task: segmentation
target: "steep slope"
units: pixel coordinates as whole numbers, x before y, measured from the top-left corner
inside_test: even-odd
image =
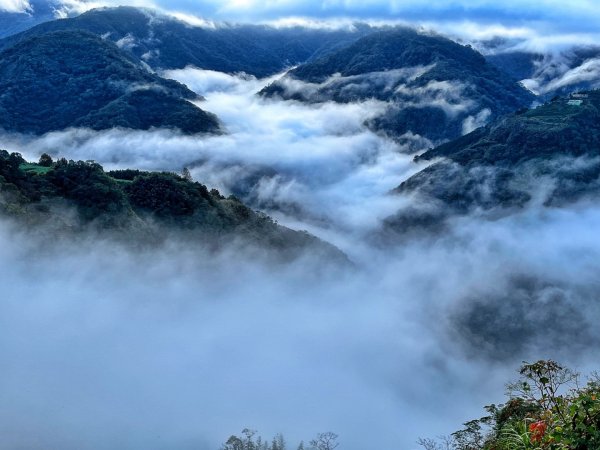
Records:
[[[175,81],[163,79],[149,72],[115,45],[87,32],[77,31],[46,33],[27,40],[0,52],[0,127],[8,131],[39,134],[71,127],[85,126],[98,130],[116,127],[147,129],[154,127],[176,128],[188,133],[218,132],[218,122],[214,116],[203,111],[187,101],[198,97],[193,92]]]
[[[600,85],[600,46],[573,46],[567,49],[557,52],[538,53],[498,48],[495,53],[486,55],[486,59],[492,64],[521,80],[526,87],[546,100],[558,95],[564,96],[582,90],[597,89]]]
[[[264,26],[217,24],[207,23],[202,26],[195,26],[148,9],[139,9],[131,7],[95,9],[75,18],[54,21],[42,24],[25,32],[0,41],[0,49],[8,47],[24,39],[57,30],[86,30],[111,40],[138,58],[142,59],[155,69],[179,69],[191,65],[201,68],[230,73],[243,72],[260,77],[268,76],[354,41],[371,31],[370,26],[360,25],[351,30],[312,29],[299,27],[279,28]]]
[[[530,79],[534,77],[538,67],[544,60],[544,56],[543,54],[520,51],[515,51],[513,52],[500,53],[485,55],[487,61],[501,70],[511,75],[514,79],[521,80]]]
[[[347,263],[346,257],[337,249],[304,232],[297,232],[279,225],[267,216],[250,209],[233,197],[225,198],[215,190],[210,191],[203,185],[172,173],[153,173],[134,170],[124,170],[106,173],[101,166],[95,163],[60,160],[55,162],[45,154],[40,160],[40,164],[27,163],[19,154],[0,151],[0,218],[11,218],[24,227],[31,228],[38,233],[50,233],[54,239],[64,238],[71,241],[88,232],[98,233],[107,238],[118,238],[133,243],[147,245],[158,244],[165,239],[183,240],[189,248],[194,245],[203,245],[215,248],[233,244],[260,249],[275,256],[288,260],[306,255],[321,256],[335,262]]]
[[[408,133],[421,135],[434,143],[457,137],[495,118],[531,104],[533,96],[508,76],[486,62],[482,55],[471,49],[439,36],[422,34],[410,29],[401,28],[395,30],[378,32],[363,38],[346,48],[290,71],[288,75],[263,90],[263,95],[314,102],[328,101],[351,102],[375,98],[389,103],[389,111],[371,124],[375,129],[383,131],[394,137],[400,137]]]
[[[449,214],[463,214],[474,210],[506,213],[529,204],[545,206],[559,206],[587,199],[597,199],[600,194],[600,90],[576,95],[576,98],[559,98],[537,108],[507,117],[459,139],[426,152],[414,159],[418,161],[430,161],[434,163],[406,181],[395,191],[400,194],[416,196],[426,215],[406,210],[390,220],[390,224],[409,224],[411,215],[419,217],[422,223],[435,222]]]

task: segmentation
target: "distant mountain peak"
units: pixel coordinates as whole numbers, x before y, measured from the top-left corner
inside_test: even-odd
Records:
[[[177,82],[163,79],[147,71],[140,62],[120,49],[115,44],[87,31],[77,30],[62,30],[34,36],[0,52],[0,90],[4,93],[0,99],[0,127],[10,131],[39,134],[71,127],[87,127],[98,130],[116,127],[141,129],[158,128],[176,128],[187,133],[215,132],[219,130],[218,120],[187,101],[197,98],[196,94]]]
[[[289,71],[287,75],[263,90],[261,95],[311,102],[335,101],[345,103],[374,99],[386,102],[389,106],[385,114],[368,123],[371,128],[400,140],[408,133],[416,134],[435,143],[458,137],[491,120],[531,104],[535,97],[515,80],[488,63],[482,55],[469,46],[461,45],[435,33],[423,32],[407,27],[398,27],[369,34],[346,47]]]

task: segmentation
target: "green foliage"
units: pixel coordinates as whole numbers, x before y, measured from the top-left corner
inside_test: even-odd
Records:
[[[297,78],[311,82],[321,82],[335,73],[339,73],[343,76],[349,76],[372,72],[376,72],[405,67],[426,66],[435,62],[455,61],[457,65],[468,67],[486,66],[486,62],[482,55],[468,47],[460,45],[440,36],[421,34],[409,28],[400,28],[389,31],[380,31],[366,36],[349,46],[313,62],[296,68],[292,73]]]
[[[580,387],[578,374],[551,360],[542,360],[534,363],[526,363],[521,367],[519,380],[508,385],[510,399],[506,405],[486,407],[490,415],[483,418],[465,423],[465,428],[453,434],[449,448],[456,450],[532,450],[536,449],[557,450],[600,450],[600,386],[597,377],[590,380],[584,387]],[[437,448],[431,440],[420,440],[421,445],[427,449]]]
[[[55,194],[73,201],[85,219],[93,219],[105,213],[116,214],[125,210],[128,205],[124,193],[115,181],[105,173],[100,165],[93,162],[71,161],[61,159],[56,164],[53,170],[47,173],[46,179],[56,188]]]
[[[278,225],[267,215],[252,210],[233,197],[226,198],[217,191],[173,173],[155,173],[136,170],[122,170],[106,173],[100,165],[92,161],[68,161],[62,158],[47,167],[25,161],[20,154],[0,150],[0,217],[8,216],[18,220],[21,225],[38,227],[48,223],[65,234],[90,230],[104,234],[151,243],[159,242],[167,235],[217,247],[229,243],[267,250],[265,254],[283,261],[290,261],[310,253],[341,264],[348,264],[347,257],[337,249],[304,232],[295,231]]]
[[[29,173],[41,175],[48,173],[52,168],[51,166],[47,166],[39,164],[23,164],[19,166],[21,170]]]
[[[479,129],[468,135],[447,144],[442,145],[421,155],[418,159],[429,160],[440,157],[446,157],[464,166],[471,167],[481,165],[510,166],[537,158],[547,158],[559,155],[566,156],[598,156],[600,149],[600,91],[592,91],[581,107],[567,106],[567,99],[561,98],[521,114],[514,115],[484,128]]]
[[[531,104],[535,97],[506,74],[487,62],[482,55],[468,46],[463,46],[444,37],[421,33],[409,28],[395,28],[390,30],[373,33],[344,48],[303,65],[289,72],[290,77],[312,83],[321,83],[338,73],[345,77],[353,77],[374,73],[371,77],[359,80],[353,78],[326,83],[318,89],[318,93],[307,97],[301,92],[288,93],[284,83],[276,81],[262,91],[262,95],[277,96],[302,101],[334,101],[342,103],[373,99],[385,101],[391,105],[384,114],[370,121],[370,127],[394,137],[401,137],[407,133],[417,134],[437,143],[462,136],[464,122],[475,111],[467,109],[451,114],[431,100],[423,100],[423,91],[427,91],[428,86],[437,84],[443,90],[460,90],[461,101],[470,102],[477,106],[478,110],[489,109],[491,120]],[[412,69],[416,67],[428,67],[427,71],[416,77],[403,80],[388,77],[387,73],[396,69]],[[455,99],[449,98],[449,103],[457,103]],[[376,81],[380,78],[387,81]]]
[[[278,434],[269,442],[258,435],[256,431],[247,428],[242,431],[240,436],[233,435],[222,445],[221,450],[288,450],[285,438],[282,434]],[[339,445],[337,441],[338,435],[331,432],[320,433],[311,441],[307,450],[335,450]],[[306,449],[302,440],[296,450],[302,450]]]
[[[27,39],[0,52],[0,123],[4,129],[24,133],[41,134],[74,126],[89,127],[98,130],[120,127],[139,129],[158,127],[178,128],[186,133],[212,132],[220,129],[215,116],[206,113],[185,100],[197,98],[195,94],[184,86],[172,80],[165,80],[145,70],[140,63],[113,44],[93,34],[81,31],[57,31]]]
[[[453,212],[464,213],[477,208],[488,210],[496,208],[522,208],[537,194],[545,206],[559,206],[572,203],[581,199],[599,196],[600,190],[600,91],[591,91],[582,106],[569,106],[567,98],[559,98],[543,106],[504,118],[460,138],[430,150],[415,158],[416,161],[431,161],[442,158],[399,186],[397,192],[416,193],[441,201]],[[540,189],[544,184],[548,189]]]
[[[40,156],[40,158],[38,164],[40,166],[48,168],[52,167],[54,162],[50,155],[49,156],[46,152]]]
[[[133,207],[153,212],[159,216],[172,216],[191,215],[200,208],[209,205],[214,204],[214,200],[206,187],[198,183],[194,183],[176,175],[168,173],[152,173],[136,177],[131,184],[126,186],[125,190]]]
[[[154,128],[168,128],[177,129],[187,134],[217,132],[219,127],[217,117],[198,108],[191,103],[171,94],[155,89],[140,89],[123,95],[100,109],[92,112],[74,122],[73,126],[90,128],[98,131],[115,127],[128,128],[143,130],[148,130]]]
[[[27,163],[19,153],[9,153],[4,150],[0,150],[0,176],[2,180],[1,190],[4,194],[4,197],[9,199],[16,205],[40,199],[42,190],[38,175],[42,171],[35,166]],[[10,196],[6,194],[10,192]]]
[[[109,176],[117,180],[133,181],[137,177],[143,174],[143,172],[139,170],[133,169],[123,169],[121,170],[115,170],[107,172]]]

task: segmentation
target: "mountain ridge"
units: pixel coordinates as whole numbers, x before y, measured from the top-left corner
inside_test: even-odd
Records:
[[[456,140],[444,144],[415,157],[415,162],[430,162],[429,166],[412,176],[393,191],[396,194],[416,197],[421,208],[414,208],[400,212],[386,221],[386,227],[399,230],[420,227],[438,226],[450,217],[476,212],[493,216],[510,214],[532,204],[542,207],[558,207],[596,198],[600,195],[600,89],[558,98],[536,108],[509,115]]]
[[[457,137],[486,122],[531,104],[535,97],[511,78],[486,62],[485,58],[470,47],[461,45],[441,36],[421,33],[408,27],[371,34],[343,49],[313,62],[297,67],[262,91],[261,95],[311,102],[334,101],[343,103],[367,100],[373,98],[387,102],[389,107],[387,112],[370,123],[371,128],[397,138],[411,132],[428,139],[434,144]],[[295,87],[294,79],[309,85]]]
[[[0,127],[12,132],[41,134],[73,127],[87,127],[98,130],[120,127],[137,129],[164,128],[176,128],[187,134],[218,132],[219,126],[217,118],[188,102],[199,98],[196,94],[178,82],[164,79],[146,70],[134,59],[123,52],[114,44],[85,31],[56,31],[24,40],[0,52]]]
[[[49,155],[42,155],[38,163],[30,163],[19,154],[0,150],[0,215],[38,233],[46,231],[53,234],[55,239],[63,235],[70,239],[92,233],[143,245],[156,245],[168,238],[182,240],[190,245],[210,245],[216,249],[237,243],[244,247],[261,250],[284,261],[291,261],[307,254],[317,255],[330,262],[348,264],[346,256],[335,247],[305,232],[292,230],[278,224],[266,215],[252,210],[232,196],[227,198],[186,176],[168,172],[147,172],[136,170],[119,170],[107,172],[97,163],[60,159],[54,162]]]
[[[279,28],[256,25],[230,25],[211,27],[193,26],[181,20],[153,10],[124,6],[118,7],[93,9],[77,17],[46,22],[25,31],[0,40],[0,50],[14,45],[23,39],[53,31],[78,29],[94,33],[121,45],[125,50],[155,69],[181,69],[191,65],[204,69],[230,73],[244,72],[260,78],[269,76],[350,42],[370,32],[371,28],[367,25],[360,25],[351,30],[335,30],[299,28]]]

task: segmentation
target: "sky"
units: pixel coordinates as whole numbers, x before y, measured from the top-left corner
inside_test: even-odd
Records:
[[[202,23],[206,20],[240,23],[264,23],[285,26],[297,24],[315,26],[347,26],[356,21],[364,21],[373,24],[408,24],[426,28],[468,42],[503,36],[522,48],[543,51],[563,50],[575,44],[594,45],[600,40],[596,24],[600,21],[600,11],[591,0],[574,0],[566,2],[555,0],[508,0],[500,2],[491,0],[317,0],[87,0],[50,0],[55,6],[57,17],[75,16],[93,8],[124,5],[157,9],[195,25]],[[0,0],[0,10],[30,14],[45,0]]]
[[[0,11],[17,12],[23,12],[27,11],[30,7],[29,3],[25,0],[0,0]]]
[[[571,0],[567,2],[558,0],[507,0],[500,2],[491,0],[289,0],[116,0],[57,0],[71,11],[81,11],[103,5],[128,5],[152,7],[220,20],[237,21],[272,21],[292,17],[301,17],[315,19],[334,19],[344,18],[370,20],[398,20],[423,23],[436,22],[471,22],[488,25],[501,25],[512,30],[533,27],[542,30],[578,34],[595,31],[600,15],[600,11],[593,0]],[[29,7],[28,0],[0,0],[0,8],[9,11],[26,11]]]
[[[443,34],[453,39],[473,44],[482,51],[488,51],[477,46],[479,41],[500,37],[507,39],[506,48],[556,54],[569,49],[575,45],[596,45],[600,38],[597,26],[600,20],[600,11],[592,0],[574,0],[566,2],[555,0],[508,0],[500,2],[491,0],[363,0],[184,0],[49,0],[54,6],[56,17],[61,18],[78,15],[88,10],[101,7],[130,6],[153,8],[185,21],[192,25],[206,24],[206,20],[218,22],[243,23],[265,23],[278,26],[302,25],[316,27],[346,27],[357,21],[367,22],[373,25],[398,24],[417,26]],[[0,11],[25,14],[35,13],[46,0],[0,0]]]

